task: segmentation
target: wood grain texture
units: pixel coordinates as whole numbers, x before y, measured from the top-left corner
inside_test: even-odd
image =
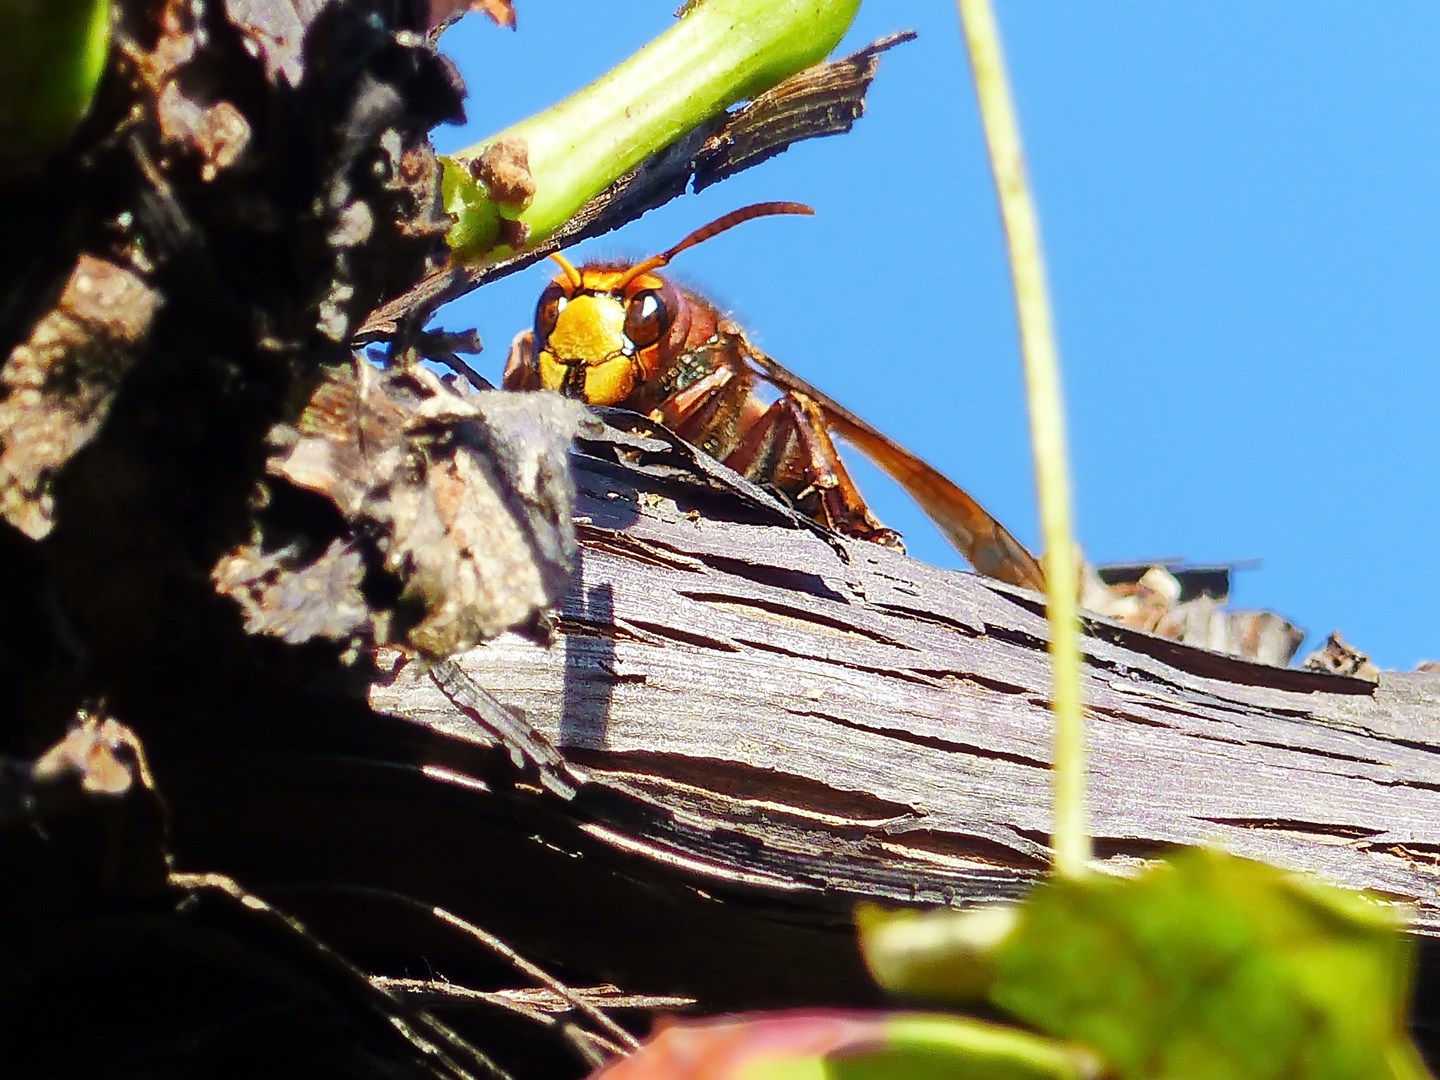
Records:
[[[508,635],[457,658],[460,669],[556,745],[584,782],[573,810],[580,832],[696,890],[734,890],[838,916],[860,897],[950,905],[1016,895],[1048,864],[1049,810],[1046,629],[1039,597],[964,573],[936,569],[873,545],[821,539],[754,492],[726,491],[669,451],[601,437],[577,456],[583,560],[548,647]],[[1209,843],[1413,904],[1420,933],[1440,937],[1440,676],[1386,673],[1380,683],[1255,664],[1175,644],[1096,618],[1084,643],[1091,824],[1098,854],[1120,871],[1174,843]],[[370,694],[373,707],[476,742],[489,737],[414,663]]]

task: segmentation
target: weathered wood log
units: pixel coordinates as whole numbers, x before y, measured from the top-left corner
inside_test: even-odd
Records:
[[[463,926],[478,927],[573,987],[617,986],[623,994],[690,999],[701,1012],[808,1005],[873,1006],[885,1002],[862,966],[849,916],[857,899],[937,905],[1015,897],[1046,867],[1049,820],[1046,630],[1037,596],[818,534],[773,499],[676,443],[610,431],[589,433],[576,457],[584,562],[545,645],[510,635],[439,665],[400,661],[364,702],[333,693],[232,718],[219,712],[188,734],[151,742],[152,767],[168,808],[177,869],[224,871],[389,987],[410,986],[463,1035],[519,1075],[577,1073],[583,1066],[551,1027],[495,1014],[497,995],[534,982]],[[1188,648],[1096,619],[1086,641],[1092,828],[1105,864],[1122,871],[1174,843],[1211,842],[1413,904],[1423,944],[1416,1027],[1432,1056],[1440,1020],[1440,903],[1437,899],[1440,677],[1387,674],[1379,683],[1260,665]],[[619,1014],[642,1033],[647,1013]]]
[[[792,894],[821,891],[947,904],[1014,894],[1048,863],[1050,734],[1045,624],[1040,598],[966,573],[936,569],[871,544],[830,542],[781,523],[718,517],[713,496],[699,515],[694,493],[591,461],[581,477],[583,565],[548,647],[510,635],[459,658],[460,667],[602,783],[642,795],[713,836],[683,850],[666,834],[616,836],[613,842],[694,860],[696,874]],[[1085,645],[1091,824],[1099,856],[1120,870],[1172,844],[1211,843],[1414,905],[1420,932],[1440,935],[1440,676],[1387,673],[1379,683],[1245,662],[1093,619]],[[464,721],[427,673],[414,665],[371,695],[376,707],[445,729]]]

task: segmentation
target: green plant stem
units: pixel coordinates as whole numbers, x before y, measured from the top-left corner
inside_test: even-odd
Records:
[[[884,1021],[886,1042],[883,1060],[893,1067],[877,1074],[885,1076],[992,1076],[1060,1080],[1079,1080],[1099,1074],[1100,1062],[1089,1050],[1022,1030],[962,1016],[936,1016],[921,1014],[899,1014]],[[843,1064],[834,1072],[846,1080]]]
[[[110,0],[0,0],[0,167],[36,163],[60,148],[87,113],[106,65],[110,39]]]
[[[446,209],[457,219],[449,240],[457,261],[472,265],[512,253],[517,247],[538,242],[568,220],[584,203],[648,157],[735,103],[761,92],[825,57],[840,41],[858,11],[860,0],[702,0],[689,6],[675,26],[595,82],[560,103],[455,155],[445,162],[444,191]],[[501,144],[523,148],[534,192],[522,201],[488,189],[468,167],[492,147]]]
[[[1053,680],[1053,707],[1056,720],[1053,839],[1056,871],[1065,876],[1080,876],[1086,869],[1092,853],[1084,813],[1084,741],[1080,696],[1080,663],[1077,615],[1077,571],[1071,524],[1071,501],[1063,404],[1058,361],[1037,216],[1026,180],[1020,133],[1009,88],[998,29],[989,0],[958,0],[1008,245],[1026,379],[1044,548],[1043,563],[1047,581]]]

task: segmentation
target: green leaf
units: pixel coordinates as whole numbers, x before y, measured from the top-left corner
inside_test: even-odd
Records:
[[[456,260],[467,265],[503,256],[542,239],[568,220],[584,203],[649,156],[738,101],[755,95],[824,58],[838,44],[858,11],[860,0],[702,0],[687,6],[677,24],[625,62],[566,100],[444,161],[443,194],[446,210],[456,219],[448,238]]]
[[[1035,888],[1022,909],[1020,924],[997,955],[991,1001],[1045,1033],[1093,1046],[1126,1077],[1339,1080],[1426,1076],[1405,1026],[1414,962],[1413,944],[1401,933],[1397,913],[1351,893],[1208,850],[1189,848],[1136,879],[1051,880]]]

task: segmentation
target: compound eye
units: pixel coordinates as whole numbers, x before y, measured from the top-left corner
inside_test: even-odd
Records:
[[[647,289],[637,293],[628,301],[625,320],[625,336],[638,348],[645,348],[659,341],[673,323],[673,314],[660,290]]]
[[[566,297],[560,285],[552,282],[542,293],[537,304],[534,325],[535,340],[537,347],[543,347],[556,327],[559,314],[566,304]]]

